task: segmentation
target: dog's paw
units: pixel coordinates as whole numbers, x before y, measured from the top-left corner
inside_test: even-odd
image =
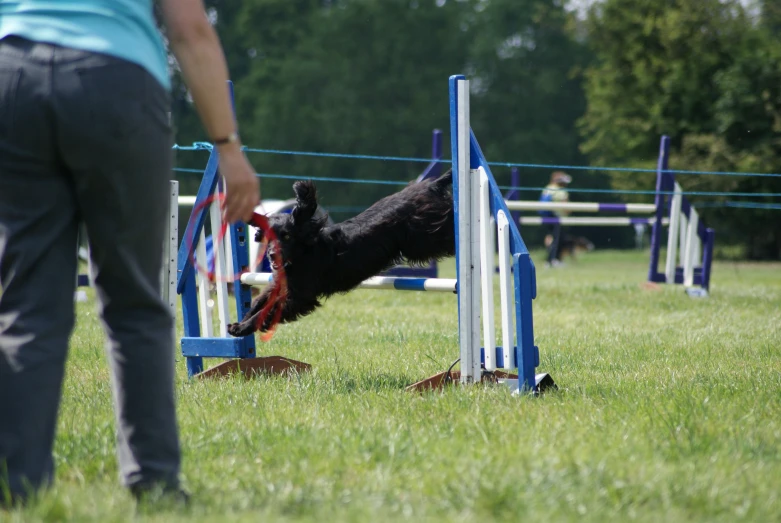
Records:
[[[227,326],[227,332],[232,336],[238,336],[239,324],[237,323],[232,323]]]
[[[231,336],[238,337],[243,337],[252,334],[254,331],[254,325],[250,323],[251,324],[236,323],[228,324],[227,331]]]

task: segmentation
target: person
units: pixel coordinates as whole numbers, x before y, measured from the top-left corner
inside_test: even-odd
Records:
[[[174,320],[158,292],[173,154],[173,133],[169,119],[171,98],[166,51],[153,14],[152,0],[0,0],[0,288],[0,505],[13,505],[51,484],[54,473],[52,451],[69,336],[73,328],[77,230],[82,220],[87,229],[100,319],[106,335],[117,427],[117,452],[121,482],[138,498],[163,491],[178,500],[187,496],[180,483],[180,450],[174,393]],[[226,221],[248,220],[260,199],[259,181],[242,151],[227,84],[228,74],[222,48],[201,0],[159,0],[167,37],[191,93],[206,133],[218,149],[227,194],[223,212]]]
[[[549,183],[542,192],[540,198],[540,202],[568,202],[569,198],[566,188],[571,181],[571,177],[563,171],[554,171],[551,175]],[[548,233],[545,238],[545,243],[547,250],[546,267],[556,267],[562,265],[559,255],[560,240],[562,233],[562,226],[558,220],[554,220],[553,223],[548,224],[547,231]],[[560,218],[569,215],[569,211],[556,209],[558,210],[551,210],[539,211],[543,217],[554,218]]]

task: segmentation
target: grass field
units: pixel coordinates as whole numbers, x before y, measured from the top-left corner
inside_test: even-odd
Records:
[[[545,521],[781,521],[781,264],[715,263],[710,298],[692,300],[678,286],[650,292],[639,288],[647,273],[647,254],[598,251],[560,270],[544,270],[538,254],[538,298],[534,303],[535,332],[541,355],[540,371],[551,373],[561,389],[538,398],[516,398],[503,388],[476,388],[417,395],[402,390],[407,384],[447,368],[458,356],[456,307],[453,295],[360,290],[329,301],[322,310],[294,325],[284,326],[261,351],[311,362],[314,372],[297,377],[188,382],[183,359],[178,357],[178,414],[184,455],[183,478],[194,499],[189,510],[136,507],[117,482],[113,413],[101,331],[95,318],[94,301],[80,305],[67,372],[56,447],[57,486],[24,511],[0,514],[0,520],[21,521],[433,521],[520,520]],[[444,263],[443,276],[453,276],[453,263]]]

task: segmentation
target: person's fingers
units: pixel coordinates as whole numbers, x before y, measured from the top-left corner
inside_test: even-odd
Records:
[[[248,182],[242,192],[242,201],[240,215],[242,220],[246,222],[250,220],[259,199],[258,191],[259,189],[259,185],[254,175],[250,173],[248,177]]]
[[[225,211],[224,219],[231,223],[240,220],[247,222],[250,220],[259,201],[259,196],[256,190],[252,186],[250,183],[250,187],[245,188],[241,187],[234,187],[232,191],[229,190],[226,196]]]
[[[252,217],[254,210],[255,206],[251,194],[247,194],[244,198],[241,209],[240,219],[246,223],[250,221]]]
[[[251,219],[253,213],[260,201],[260,185],[252,167],[244,155],[240,153],[233,155],[226,155],[221,159],[223,175],[226,181],[226,195],[224,213],[224,219],[231,223],[241,220],[246,222]]]
[[[243,200],[245,199],[242,189],[239,185],[234,184],[233,186],[228,188],[226,200],[226,219],[229,223],[233,223],[243,218],[244,210],[244,204]]]
[[[236,209],[236,213],[235,220],[241,220],[247,222],[251,217],[253,211],[253,207],[251,206],[252,200],[245,194],[241,196],[240,200],[237,204]]]

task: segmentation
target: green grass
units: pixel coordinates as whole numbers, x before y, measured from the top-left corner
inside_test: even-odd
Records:
[[[538,254],[538,298],[534,303],[535,332],[541,355],[540,371],[551,373],[561,389],[538,398],[516,398],[503,388],[471,388],[419,395],[404,392],[404,385],[445,369],[458,356],[456,307],[453,295],[360,290],[328,301],[322,310],[296,324],[282,327],[271,342],[260,346],[262,354],[278,354],[312,363],[313,372],[291,379],[272,378],[188,382],[183,359],[178,357],[178,417],[184,454],[183,478],[195,501],[189,510],[137,508],[118,484],[109,378],[93,302],[79,305],[78,326],[72,342],[56,446],[57,486],[24,511],[0,514],[0,520],[21,521],[459,521],[493,520],[618,521],[780,521],[781,513],[781,265],[717,262],[709,299],[689,299],[680,286],[651,291],[639,288],[647,273],[646,254],[601,252],[588,255],[560,270],[544,270]],[[443,276],[453,276],[453,263],[445,263]]]

